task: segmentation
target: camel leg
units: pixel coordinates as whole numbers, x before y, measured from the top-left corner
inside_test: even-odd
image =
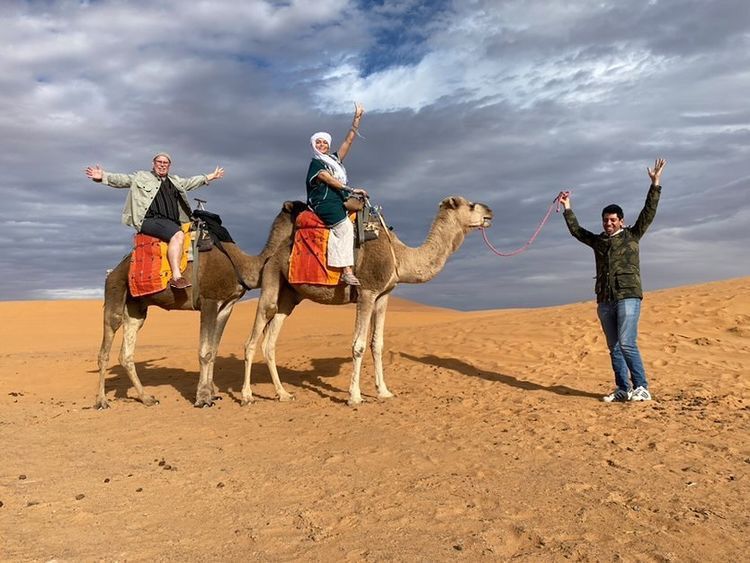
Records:
[[[374,306],[375,296],[372,292],[363,290],[360,294],[357,304],[355,327],[352,349],[353,357],[353,371],[349,391],[350,395],[347,403],[352,406],[362,403],[360,387],[360,377],[362,360],[366,346],[368,330]]]
[[[131,301],[127,303],[124,309],[123,324],[123,341],[120,356],[120,362],[125,369],[138,395],[139,400],[146,406],[151,406],[158,404],[158,400],[154,397],[150,395],[146,395],[135,368],[134,358],[135,346],[138,332],[145,321],[147,314],[147,308],[141,306],[139,303]]]
[[[218,348],[220,344],[223,333],[229,319],[234,306],[239,299],[237,298],[220,306],[216,322],[216,330],[214,334],[214,357],[209,367],[208,379],[212,397],[215,399],[217,398],[217,391],[213,381],[213,376],[216,357],[218,354]]]
[[[294,297],[291,291],[282,291],[279,299],[278,310],[266,327],[263,345],[263,354],[270,372],[278,399],[283,402],[286,401],[294,400],[294,396],[286,391],[282,385],[278,374],[275,355],[276,343],[284,322],[291,313],[296,305],[294,301]]]
[[[123,319],[123,312],[126,296],[124,291],[122,295],[118,295],[111,298],[109,293],[105,293],[106,297],[105,302],[103,320],[103,335],[98,357],[99,379],[98,390],[95,403],[95,408],[100,409],[104,409],[109,408],[109,404],[106,399],[105,390],[105,377],[112,345],[116,333],[122,325]]]
[[[201,304],[199,353],[200,375],[196,395],[196,400],[194,404],[197,407],[209,407],[213,405],[214,392],[211,374],[218,344],[216,336],[223,326],[219,327],[220,305],[217,300],[202,299]]]
[[[382,356],[383,348],[385,319],[389,296],[385,294],[376,299],[372,316],[372,322],[373,330],[371,340],[371,351],[373,359],[375,372],[375,381],[379,398],[384,399],[393,397],[393,395],[388,389],[385,382],[384,377]]]
[[[241,404],[244,406],[251,404],[254,400],[251,387],[251,373],[252,363],[257,345],[258,341],[261,337],[278,310],[277,303],[279,291],[280,280],[263,288],[258,303],[252,332],[246,342],[245,347],[245,370]],[[264,271],[264,285],[266,285],[266,275]],[[275,287],[270,287],[270,285],[275,285]]]

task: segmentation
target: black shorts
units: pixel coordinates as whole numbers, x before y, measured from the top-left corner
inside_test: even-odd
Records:
[[[181,230],[181,226],[172,220],[160,217],[150,217],[144,219],[139,232],[148,235],[158,238],[166,242],[170,241],[174,234]]]

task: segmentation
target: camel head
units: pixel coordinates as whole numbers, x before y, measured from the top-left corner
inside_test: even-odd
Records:
[[[454,213],[459,223],[465,232],[478,228],[486,228],[490,226],[493,217],[493,213],[487,205],[480,203],[475,203],[459,196],[450,196],[441,201],[440,206],[441,211],[448,211]]]

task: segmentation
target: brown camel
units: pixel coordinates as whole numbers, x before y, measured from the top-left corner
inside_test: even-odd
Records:
[[[280,212],[273,222],[265,247],[257,257],[244,254],[235,244],[222,243],[231,260],[215,246],[209,251],[199,253],[198,307],[200,311],[200,377],[197,388],[195,406],[211,406],[216,395],[213,380],[213,369],[219,342],[234,305],[245,293],[231,262],[235,263],[244,283],[251,288],[259,288],[260,274],[265,262],[279,247],[290,246],[294,216],[305,206],[299,202],[285,202]],[[193,310],[192,299],[193,287],[183,290],[168,288],[158,293],[141,297],[132,297],[128,290],[128,276],[130,257],[126,256],[116,268],[108,274],[105,285],[103,336],[98,358],[99,385],[95,406],[101,410],[109,407],[105,394],[105,375],[114,336],[117,330],[124,325],[124,333],[120,359],[141,401],[148,407],[159,402],[152,396],[146,395],[135,368],[134,351],[138,331],[144,323],[149,306],[157,306],[167,310]],[[192,262],[184,274],[187,279],[192,279]]]
[[[353,341],[353,373],[350,385],[348,404],[353,405],[361,403],[360,382],[361,365],[369,329],[372,324],[371,350],[375,369],[375,381],[379,398],[393,397],[386,385],[383,374],[382,353],[385,316],[389,295],[398,283],[424,283],[433,278],[444,266],[449,256],[459,248],[468,232],[479,227],[489,227],[493,212],[484,204],[471,202],[461,197],[449,197],[442,201],[425,242],[419,248],[410,248],[400,241],[388,230],[381,231],[379,238],[366,243],[360,251],[357,263],[356,274],[362,285],[357,291],[356,320]],[[253,330],[245,345],[245,377],[242,392],[242,404],[247,405],[253,401],[251,386],[251,366],[258,340],[264,334],[263,352],[279,399],[283,401],[294,398],[281,385],[276,366],[275,353],[276,341],[284,321],[302,300],[309,299],[318,303],[338,305],[351,302],[350,286],[291,285],[287,282],[290,248],[283,245],[267,263],[262,273],[261,292]]]

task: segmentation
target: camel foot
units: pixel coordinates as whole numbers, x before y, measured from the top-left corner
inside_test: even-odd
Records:
[[[393,398],[395,395],[393,393],[386,389],[386,390],[378,392],[378,398],[381,399],[386,399]]]
[[[154,396],[148,395],[144,395],[141,399],[142,403],[146,406],[149,407],[154,406],[159,404],[159,401]]]
[[[295,400],[295,396],[294,395],[284,391],[283,393],[277,393],[277,397],[280,402],[290,402]]]
[[[251,397],[243,397],[241,401],[241,406],[243,406],[243,407],[252,405],[255,401],[255,397],[249,396]]]
[[[347,401],[347,405],[351,407],[359,405],[363,403],[363,400],[361,396],[357,396],[355,397],[350,397]]]
[[[197,399],[194,404],[194,407],[199,408],[209,408],[213,406],[214,404],[213,400],[210,398],[206,398],[202,399]]]
[[[101,398],[96,400],[95,404],[95,408],[98,410],[105,410],[110,408],[109,402],[104,398]]]

